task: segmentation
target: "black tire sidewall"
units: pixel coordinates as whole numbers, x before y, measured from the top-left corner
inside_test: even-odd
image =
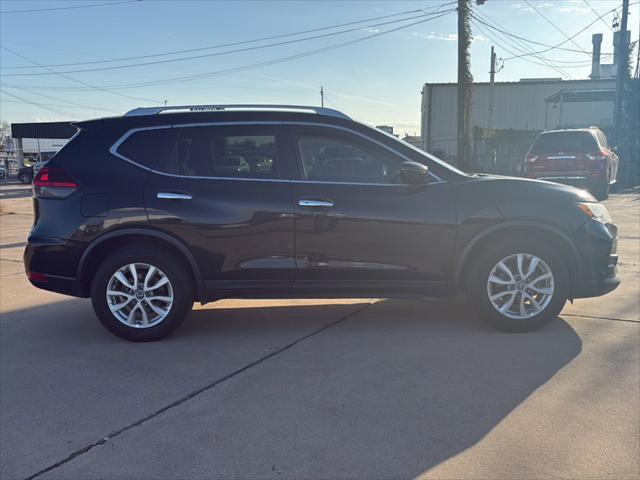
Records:
[[[564,306],[569,295],[570,287],[570,279],[564,260],[553,249],[541,242],[522,238],[523,239],[498,242],[481,253],[481,257],[472,265],[467,286],[467,292],[474,305],[478,308],[481,317],[497,329],[508,332],[527,332],[541,328],[556,318]],[[512,319],[499,313],[491,303],[487,291],[487,283],[488,277],[494,266],[502,259],[516,253],[532,254],[540,258],[549,266],[554,277],[554,292],[550,303],[542,312],[528,319]]]
[[[192,282],[183,265],[168,252],[161,249],[144,247],[127,247],[112,254],[100,265],[92,281],[91,290],[92,305],[98,318],[105,328],[115,335],[126,340],[137,342],[155,341],[165,337],[174,331],[182,322],[193,304],[193,289]],[[146,328],[134,328],[121,323],[111,312],[108,306],[106,296],[106,289],[110,278],[119,268],[131,263],[147,263],[160,269],[169,279],[173,288],[174,299],[170,312],[159,324]]]

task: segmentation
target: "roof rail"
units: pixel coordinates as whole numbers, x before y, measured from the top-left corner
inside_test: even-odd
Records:
[[[337,110],[321,107],[293,105],[246,104],[229,104],[225,105],[188,105],[176,106],[146,107],[136,108],[125,113],[124,116],[132,116],[155,115],[165,112],[177,111],[194,112],[241,110],[253,110],[268,111],[287,110],[312,113],[346,119],[351,119],[347,115]]]

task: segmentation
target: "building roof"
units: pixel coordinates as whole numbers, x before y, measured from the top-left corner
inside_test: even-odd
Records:
[[[517,81],[499,82],[495,82],[494,85],[520,85],[529,86],[533,84],[539,84],[560,83],[568,85],[585,84],[592,84],[595,82],[608,82],[615,83],[615,79],[606,78],[596,79],[588,79],[568,80],[544,78],[539,79],[525,79]],[[437,82],[433,83],[425,82],[424,86],[456,86],[458,82]],[[473,85],[490,85],[490,82],[474,82]]]
[[[59,139],[67,139],[72,137],[78,129],[72,125],[72,122],[38,122],[36,123],[11,123],[11,134],[13,138],[36,138]]]

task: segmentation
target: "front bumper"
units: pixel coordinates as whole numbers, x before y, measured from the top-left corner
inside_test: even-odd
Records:
[[[595,220],[589,220],[579,231],[575,242],[580,258],[581,268],[579,274],[573,279],[572,298],[585,298],[601,296],[613,291],[620,283],[617,273],[618,258],[617,251],[617,227],[612,224],[604,224]]]

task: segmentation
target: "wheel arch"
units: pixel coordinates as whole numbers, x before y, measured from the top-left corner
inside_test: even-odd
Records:
[[[558,229],[550,225],[524,221],[522,222],[509,222],[494,226],[482,231],[469,241],[458,258],[455,273],[455,282],[459,288],[464,288],[464,282],[465,274],[472,263],[473,253],[479,250],[482,246],[497,240],[503,240],[506,232],[514,238],[530,238],[543,239],[549,242],[563,253],[571,282],[570,291],[572,291],[573,285],[580,276],[582,270],[578,250],[567,235]]]
[[[77,278],[81,280],[83,292],[87,296],[91,288],[92,278],[89,277],[89,273],[96,270],[100,263],[111,253],[126,246],[141,245],[148,245],[162,248],[175,255],[186,267],[192,279],[195,291],[196,300],[201,300],[203,291],[203,283],[201,273],[197,263],[189,250],[181,241],[170,235],[160,231],[142,228],[126,228],[106,233],[95,239],[82,255],[78,267]]]

